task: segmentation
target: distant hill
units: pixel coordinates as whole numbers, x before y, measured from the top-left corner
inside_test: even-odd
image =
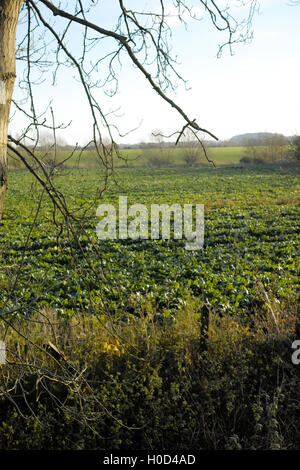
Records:
[[[258,145],[270,139],[275,137],[279,140],[288,142],[288,138],[281,134],[265,132],[258,132],[256,133],[247,133],[234,136],[230,139],[228,140],[228,144],[229,143],[236,146],[241,146],[245,145],[246,141],[249,144],[254,145]]]

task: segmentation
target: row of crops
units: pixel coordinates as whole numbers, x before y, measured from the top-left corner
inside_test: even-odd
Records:
[[[135,312],[134,301],[137,297],[148,299],[155,305],[158,317],[171,317],[177,306],[188,296],[199,297],[213,306],[217,312],[229,314],[246,314],[263,306],[262,287],[273,292],[276,297],[287,303],[295,303],[299,296],[299,205],[300,179],[293,167],[252,169],[228,168],[145,170],[120,170],[111,181],[101,200],[95,197],[97,187],[102,184],[102,174],[93,170],[80,170],[66,171],[56,176],[55,183],[63,192],[75,215],[86,210],[85,229],[78,232],[80,246],[72,237],[58,214],[54,214],[51,204],[31,176],[22,170],[11,172],[5,214],[0,227],[0,309],[8,312],[19,308],[23,315],[43,306],[51,306],[63,315],[72,315],[74,310],[87,311],[100,308],[122,317]],[[103,201],[117,204],[120,193],[128,196],[129,204],[140,202],[149,206],[154,203],[199,203],[205,206],[205,238],[203,250],[185,251],[183,240],[156,241],[146,240],[98,241],[96,235],[96,206]]]

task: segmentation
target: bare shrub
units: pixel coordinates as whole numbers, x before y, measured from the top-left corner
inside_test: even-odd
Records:
[[[200,156],[201,152],[199,148],[200,147],[190,147],[185,149],[184,150],[183,155],[183,159],[186,165],[189,166],[193,166],[200,162]]]
[[[164,154],[163,152],[159,152],[158,153],[156,149],[152,149],[146,153],[147,157],[147,165],[151,168],[160,168],[167,167],[171,165],[171,162],[169,154]]]
[[[184,135],[182,139],[180,144],[183,148],[182,158],[187,166],[193,166],[199,163],[202,151],[200,142],[197,141],[195,136],[193,132],[188,128],[184,131]]]

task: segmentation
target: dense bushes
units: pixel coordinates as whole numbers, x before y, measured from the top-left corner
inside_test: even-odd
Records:
[[[1,374],[6,392],[0,398],[0,448],[5,449],[177,449],[296,449],[299,443],[299,369],[291,363],[291,345],[295,329],[295,312],[270,301],[262,314],[252,315],[252,322],[232,317],[221,318],[210,308],[210,321],[207,341],[200,341],[201,318],[199,301],[189,300],[171,319],[166,315],[163,321],[156,321],[155,311],[149,303],[141,304],[135,315],[128,315],[126,323],[106,318],[75,318],[64,322],[46,312],[33,323],[16,325],[17,329],[33,339],[37,347],[31,347],[14,332],[8,338],[8,350],[13,351],[17,348],[17,354],[9,353],[9,363],[1,368]],[[58,359],[44,353],[43,345],[50,340],[65,354]]]
[[[292,140],[293,150],[293,155],[296,161],[300,161],[300,136],[294,136]]]
[[[290,160],[294,158],[295,150],[295,145],[283,136],[279,135],[274,135],[263,138],[261,141],[245,141],[244,156],[240,159],[240,163],[258,165],[273,162],[286,160]]]
[[[256,165],[261,165],[267,163],[267,160],[262,157],[253,157],[245,156],[240,159],[240,163]]]

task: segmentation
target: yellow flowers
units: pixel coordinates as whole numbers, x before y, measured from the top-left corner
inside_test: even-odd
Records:
[[[111,339],[113,340],[108,340],[103,342],[102,345],[102,351],[105,353],[115,355],[119,357],[126,352],[124,348],[117,339]]]

